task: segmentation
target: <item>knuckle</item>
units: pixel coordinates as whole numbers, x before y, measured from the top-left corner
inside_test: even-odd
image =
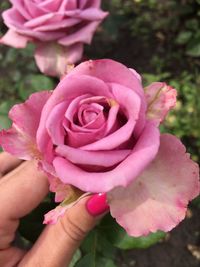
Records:
[[[87,231],[82,229],[78,224],[77,222],[74,222],[70,215],[66,214],[66,216],[60,219],[61,226],[64,232],[72,241],[76,243],[81,241],[87,234]]]

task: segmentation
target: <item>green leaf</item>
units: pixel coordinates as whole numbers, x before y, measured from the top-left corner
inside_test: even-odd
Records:
[[[200,57],[200,43],[196,44],[191,47],[187,49],[186,54],[193,57]]]
[[[29,96],[31,94],[35,92],[37,92],[45,90],[52,90],[55,86],[54,80],[50,78],[39,74],[31,74],[26,77],[26,79],[21,82],[20,81],[18,92],[19,92],[19,96],[24,100],[26,100]]]
[[[81,253],[80,249],[77,249],[74,255],[73,256],[73,257],[69,265],[70,266],[65,266],[68,267],[75,267],[76,263],[81,259]]]
[[[165,237],[165,233],[159,231],[155,233],[149,235],[145,237],[142,237],[136,238],[128,236],[125,230],[116,223],[114,219],[110,216],[106,216],[103,220],[101,225],[101,229],[103,233],[107,236],[107,238],[112,244],[118,248],[123,249],[129,249],[138,248],[142,249],[147,248],[156,243]]]
[[[158,75],[153,74],[149,73],[144,73],[143,72],[142,77],[144,81],[144,86],[146,86],[156,81],[161,81],[166,79],[170,77],[170,73],[166,72],[164,72]]]
[[[89,253],[94,249],[96,237],[96,229],[95,229],[91,231],[87,236],[83,242],[81,246],[81,250],[85,253]]]
[[[92,253],[88,253],[81,259],[78,262],[75,266],[76,267],[117,267],[113,260],[108,258],[105,258],[100,255],[94,257],[94,254]]]
[[[96,263],[96,266],[94,267],[117,267],[115,263],[112,259],[104,258],[103,259],[102,257],[98,259]]]
[[[8,117],[8,113],[11,107],[13,106],[14,102],[12,101],[5,101],[0,104],[0,130],[9,128],[11,126],[11,122],[9,118]]]
[[[87,254],[79,261],[78,262],[76,265],[76,267],[96,267],[95,259],[93,253],[89,253]]]
[[[0,114],[0,130],[4,129],[8,129],[11,125],[11,123],[8,117],[9,116],[3,115]]]
[[[176,43],[181,45],[185,44],[189,41],[192,36],[192,32],[190,31],[182,31],[184,32],[180,32],[177,37],[176,39]]]
[[[106,236],[103,231],[102,232],[101,226],[99,226],[97,227],[91,231],[85,239],[81,246],[81,250],[85,253],[91,253],[89,252],[97,253],[101,255],[106,258],[114,258],[116,248],[113,247],[113,246],[108,240]]]

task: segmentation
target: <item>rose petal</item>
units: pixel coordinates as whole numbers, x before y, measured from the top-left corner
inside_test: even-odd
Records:
[[[67,206],[59,206],[61,205],[58,206],[54,209],[50,211],[46,214],[45,213],[43,224],[53,224],[57,223],[58,219],[64,216],[65,212],[71,207]]]
[[[18,104],[14,105],[10,111],[9,114],[10,119],[12,120],[15,125],[30,136],[31,136],[35,138],[40,119],[41,113],[44,106],[47,101],[52,94],[52,92],[48,91],[42,91],[40,92],[34,93],[24,102],[26,103]]]
[[[138,75],[137,75],[122,64],[113,60],[107,59],[103,59],[99,60],[92,60],[84,62],[80,64],[75,68],[72,70],[71,74],[82,75],[86,75],[93,76],[99,79],[104,81],[106,83],[116,83],[131,89],[137,93],[143,100],[144,96],[144,93],[142,85],[138,78]]]
[[[61,31],[47,31],[45,32],[35,31],[32,29],[24,26],[26,21],[25,18],[20,15],[15,9],[11,8],[6,11],[2,14],[4,21],[5,24],[12,30],[23,36],[32,40],[38,40],[43,42],[54,41],[64,36],[65,36],[65,32]],[[46,14],[46,15],[35,19],[37,20],[33,23],[38,23],[39,26],[41,22],[43,24],[45,20],[49,20],[53,22],[53,21],[57,19],[58,15]]]
[[[155,159],[139,177],[126,188],[119,187],[108,193],[108,197],[111,213],[120,225],[125,228],[129,235],[136,237],[149,234],[151,232],[156,232],[157,230],[168,231],[175,227],[178,223],[184,219],[188,202],[198,195],[200,190],[198,165],[193,162],[185,152],[185,148],[177,138],[171,135],[164,134],[161,138],[161,142],[158,154]]]
[[[66,10],[72,10],[78,8],[78,1],[76,0],[62,0],[59,10],[59,12],[64,12]]]
[[[146,107],[146,103],[144,95],[144,91],[138,74],[135,70],[131,69],[131,70],[126,67],[122,64],[118,62],[108,59],[99,60],[91,60],[78,65],[75,69],[73,69],[71,73],[78,74],[76,75],[84,74],[96,77],[102,80],[106,83],[116,83],[131,89],[139,95],[141,99],[141,107],[138,122],[135,127],[134,132],[135,137],[139,137],[144,128],[146,121],[145,117]]]
[[[109,167],[114,165],[120,162],[126,158],[131,152],[131,150],[124,150],[104,151],[86,151],[79,149],[73,148],[65,145],[61,145],[56,148],[56,151],[57,155],[64,157],[73,163],[78,164],[88,165],[101,166]]]
[[[53,164],[55,168],[57,174],[59,178],[64,183],[73,185],[86,192],[107,192],[117,186],[126,186],[138,176],[154,158],[156,156],[159,145],[159,130],[152,124],[147,124],[146,128],[129,156],[115,168],[111,171],[99,173],[95,172],[87,172],[78,167],[71,163],[66,159],[59,157],[55,157]]]
[[[42,2],[38,5],[41,7],[45,8],[45,10],[48,10],[50,12],[55,12],[59,10],[59,8],[61,5],[63,1],[64,0],[47,0],[45,1],[40,1]]]
[[[140,109],[140,99],[137,94],[128,88],[125,87],[118,84],[110,84],[111,86],[111,90],[113,94],[113,98],[119,105],[121,109],[124,113],[126,116],[128,121],[120,128],[111,134],[95,142],[82,147],[80,147],[84,150],[88,150],[92,151],[97,150],[108,150],[113,149],[119,146],[125,142],[130,139],[130,138],[133,133],[134,127],[138,118],[139,113]]]
[[[53,25],[53,22],[57,24],[57,23],[61,23],[61,19],[63,16],[64,15],[53,13],[48,13],[42,16],[36,17],[32,19],[25,22],[23,26],[25,27],[23,28],[29,28],[29,29],[33,28],[34,31],[38,31],[39,27],[46,26],[48,31],[53,30],[52,28],[51,30],[51,22]]]
[[[0,39],[0,43],[6,45],[11,46],[17,48],[25,48],[27,45],[28,41],[32,40],[31,39],[27,37],[23,36],[12,30],[8,30],[8,32]]]
[[[76,44],[75,46],[69,47],[64,47],[55,43],[46,43],[40,42],[42,43],[37,43],[37,47],[35,53],[35,58],[38,68],[39,66],[40,71],[48,75],[53,76],[61,77],[62,76],[67,72],[67,65],[70,64],[75,63],[73,62],[79,59],[80,59],[82,55],[83,47],[81,44]]]
[[[91,22],[85,26],[81,28],[72,34],[69,35],[65,37],[59,39],[58,42],[60,44],[66,46],[68,46],[78,42],[84,42],[82,43],[90,44],[92,40],[92,38],[96,29],[101,22],[102,21],[93,21],[95,22]]]
[[[69,201],[75,198],[80,194],[80,191],[78,191],[73,187],[69,185],[63,184],[58,178],[51,176],[48,173],[48,175],[50,186],[49,190],[55,193],[55,202],[61,202],[65,200],[67,200]]]
[[[112,96],[107,85],[102,81],[96,78],[84,75],[78,76],[70,74],[63,78],[54,91],[54,93],[45,106],[42,112],[40,123],[37,133],[37,143],[39,147],[42,152],[46,151],[46,147],[49,141],[49,136],[45,127],[45,123],[51,111],[54,106],[62,101],[62,100],[69,101],[80,95],[87,94],[92,94],[96,95],[105,96],[111,98]]]
[[[79,5],[81,9],[85,8],[90,6],[91,7],[99,8],[101,3],[101,0],[81,0],[80,2],[79,0]]]
[[[65,15],[67,16],[76,18],[87,21],[100,21],[104,19],[108,14],[108,12],[104,12],[101,10],[96,8],[92,8],[92,7],[84,10],[78,9],[69,11],[65,11]]]
[[[100,139],[104,136],[106,125],[107,124],[103,124],[99,129],[88,129],[81,127],[81,131],[77,132],[74,132],[71,128],[72,125],[67,121],[66,120],[63,124],[67,133],[66,142],[69,146],[76,147],[76,148],[79,147],[87,145]],[[86,130],[88,131],[82,131],[82,129]]]
[[[68,51],[67,60],[68,64],[74,64],[80,61],[82,57],[83,53],[83,44],[81,43],[77,43],[68,47]],[[67,73],[66,71],[65,74]]]
[[[48,11],[46,10],[39,5],[38,5],[37,1],[36,3],[33,1],[28,0],[24,0],[24,6],[26,6],[27,13],[28,12],[31,16],[32,18],[39,17],[43,15]]]
[[[34,158],[39,159],[40,159],[41,156],[36,146],[35,140],[19,129],[17,128],[15,124],[13,124],[11,129],[6,130],[2,130],[0,133],[0,144],[4,150],[13,155],[21,159],[26,160],[30,160]]]
[[[165,83],[157,82],[151,84],[145,88],[145,95],[147,102],[148,107],[147,110],[147,117],[149,120],[153,120],[158,122],[158,124],[162,121],[163,121],[165,117],[169,111],[171,109],[175,106],[176,102],[176,98],[177,94],[176,90],[169,86]]]
[[[1,132],[0,139],[0,143],[3,148],[8,152],[22,159],[28,160],[26,159],[37,158],[41,156],[37,149],[36,142],[35,138],[39,123],[42,109],[49,97],[50,97],[51,93],[47,91],[32,94],[28,100],[25,103],[16,105],[13,107],[9,113],[9,116],[13,122],[12,128],[9,130],[5,130]]]
[[[33,25],[32,27],[37,27],[33,30],[38,31],[45,31],[43,32],[50,31],[60,30],[62,29],[74,26],[82,21],[80,19],[68,18],[57,22],[51,21],[47,23],[37,26]],[[32,21],[28,21],[26,24],[27,28],[31,24],[29,23],[33,24],[33,19]]]
[[[65,132],[63,125],[64,115],[69,102],[65,101],[56,105],[52,110],[46,122],[46,128],[51,139],[54,145],[57,145],[64,144]]]
[[[19,1],[14,0],[10,0],[10,1],[14,7],[13,9],[17,9],[17,10],[24,18],[28,20],[31,19],[31,15],[27,11],[24,5],[23,0],[17,0]],[[5,12],[7,12],[6,10]]]

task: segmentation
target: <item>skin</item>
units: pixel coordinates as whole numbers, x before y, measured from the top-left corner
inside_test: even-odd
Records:
[[[22,162],[6,153],[1,153],[0,156],[0,239],[0,267],[31,267],[35,266],[40,267],[65,267],[69,264],[74,253],[79,246],[81,242],[87,234],[95,225],[99,218],[95,218],[88,213],[85,207],[87,201],[89,197],[86,197],[81,200],[73,207],[54,225],[47,225],[38,240],[28,252],[12,246],[12,243],[15,237],[15,233],[18,227],[20,218],[21,218],[31,212],[41,202],[48,192],[48,182],[46,177],[43,173],[38,171],[36,162],[32,161],[26,162]]]

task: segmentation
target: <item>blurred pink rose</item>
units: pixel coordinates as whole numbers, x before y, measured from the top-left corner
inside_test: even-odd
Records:
[[[85,192],[106,192],[112,216],[133,236],[145,235],[158,230],[169,231],[185,217],[187,202],[199,194],[199,179],[198,166],[189,157],[180,141],[174,136],[167,134],[160,134],[158,126],[170,109],[176,104],[176,90],[163,83],[154,83],[143,89],[139,74],[119,63],[111,60],[86,61],[73,69],[68,75],[64,77],[53,92],[41,92],[34,94],[23,104],[17,105],[12,108],[9,114],[13,124],[11,129],[2,131],[0,137],[0,142],[4,150],[25,160],[37,159],[42,169],[49,174],[52,191],[57,192],[57,197],[61,202],[64,198],[63,192],[67,192],[69,188],[63,185],[71,185]],[[60,182],[51,177],[59,177]]]
[[[9,9],[2,13],[3,19],[9,30],[0,41],[2,43],[17,48],[25,48],[28,42],[34,42],[36,45],[35,57],[37,65],[41,71],[49,75],[56,76],[61,76],[65,74],[67,70],[67,64],[71,64],[75,63],[81,59],[83,51],[83,43],[90,44],[94,33],[96,29],[101,22],[108,14],[100,9],[101,0],[80,0],[82,1],[72,0],[10,0],[13,6]]]

